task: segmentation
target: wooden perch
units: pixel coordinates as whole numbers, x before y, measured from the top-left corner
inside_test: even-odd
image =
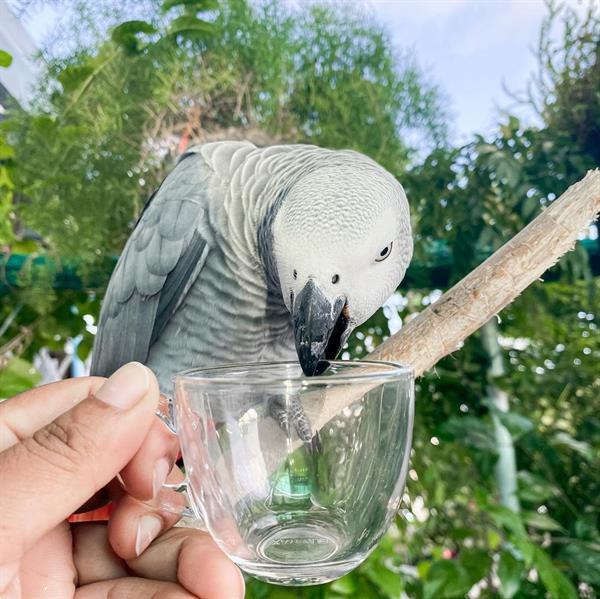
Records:
[[[406,325],[369,354],[368,359],[396,361],[412,366],[417,377],[432,367],[442,358],[457,349],[458,345],[511,302],[575,245],[579,233],[593,222],[600,211],[600,170],[588,171],[584,179],[570,187],[526,227],[479,266]]]

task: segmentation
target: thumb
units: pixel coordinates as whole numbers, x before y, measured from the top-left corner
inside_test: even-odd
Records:
[[[145,366],[134,362],[121,367],[97,391],[30,437],[0,453],[0,478],[2,485],[0,496],[0,564],[17,559],[37,540],[71,514],[97,491],[107,484],[132,458],[142,443],[152,423],[159,396],[158,386],[154,375]]]

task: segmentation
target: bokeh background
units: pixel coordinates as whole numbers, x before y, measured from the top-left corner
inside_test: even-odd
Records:
[[[510,238],[589,169],[600,166],[600,5],[596,2],[375,1],[302,2],[266,0],[51,0],[0,1],[0,397],[4,398],[40,382],[85,373],[103,291],[119,253],[145,201],[171,167],[177,155],[192,143],[224,138],[249,139],[259,144],[300,142],[363,151],[389,169],[405,187],[412,209],[417,253],[404,283],[382,310],[353,335],[343,354],[346,359],[364,356]],[[456,597],[595,598],[600,591],[600,309],[600,243],[597,224],[582,232],[577,247],[513,304],[418,381],[415,438],[408,484],[397,521],[364,566],[328,586],[290,590],[250,581],[248,598],[452,598]]]

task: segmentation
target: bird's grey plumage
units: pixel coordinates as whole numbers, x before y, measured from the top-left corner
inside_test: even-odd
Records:
[[[148,364],[157,374],[162,390],[168,390],[172,374],[183,369],[220,363],[249,360],[289,359],[294,357],[293,338],[289,314],[280,299],[270,290],[261,260],[258,235],[263,220],[273,215],[270,210],[297,176],[334,155],[331,151],[309,146],[276,146],[260,149],[247,142],[218,142],[193,148],[183,156],[149,203],[134,230],[117,265],[105,296],[93,356],[92,373],[107,376],[128,360],[137,360]],[[268,237],[266,232],[261,250],[263,259],[269,254]]]
[[[165,181],[158,192],[152,197],[137,224],[115,269],[104,301],[92,364],[92,373],[108,376],[121,365],[132,360],[146,362],[151,345],[161,333],[184,293],[199,272],[208,250],[206,241],[198,231],[206,202],[203,184],[208,175],[198,168],[197,159],[191,160],[184,157],[176,170]]]
[[[162,392],[170,393],[172,374],[185,369],[222,363],[292,359],[296,357],[291,316],[283,299],[274,263],[272,243],[272,223],[289,190],[305,175],[321,168],[362,169],[366,176],[382,169],[367,157],[351,151],[333,151],[311,146],[287,145],[258,148],[247,142],[216,142],[194,147],[185,153],[146,206],[124,249],[108,287],[102,308],[92,361],[92,374],[108,376],[124,363],[135,360],[145,363],[156,372]],[[410,259],[412,243],[402,250]],[[411,227],[407,218],[408,238]]]

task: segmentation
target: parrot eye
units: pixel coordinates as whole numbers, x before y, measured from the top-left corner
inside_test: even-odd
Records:
[[[390,244],[381,250],[381,251],[375,261],[377,262],[381,262],[387,258],[390,254],[392,249],[393,243],[394,242],[390,242]]]

